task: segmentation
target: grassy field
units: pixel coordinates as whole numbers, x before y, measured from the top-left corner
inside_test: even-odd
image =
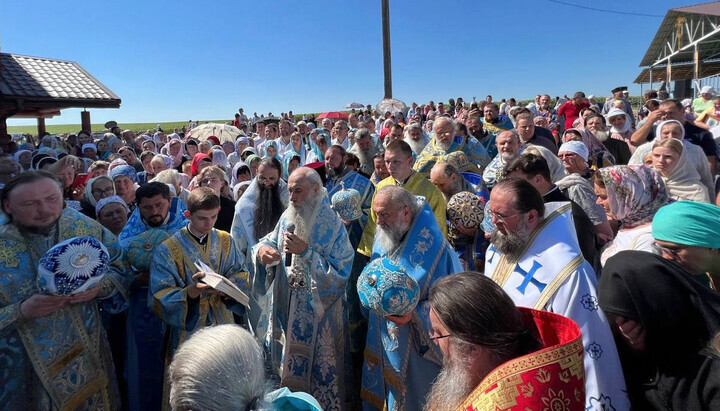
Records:
[[[138,131],[155,130],[159,123],[165,132],[171,132],[176,128],[180,129],[188,124],[187,121],[180,121],[178,122],[142,123],[118,124],[124,130],[128,129],[134,131]],[[81,128],[80,122],[76,124],[49,125],[45,126],[48,132],[54,134],[77,133]],[[8,133],[25,133],[35,135],[37,134],[37,125],[29,126],[8,126]],[[105,131],[104,124],[92,124],[92,132],[101,132]],[[210,120],[206,121],[200,121],[199,124],[212,123],[224,123],[231,120]]]

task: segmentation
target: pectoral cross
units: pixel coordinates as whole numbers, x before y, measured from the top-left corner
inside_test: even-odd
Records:
[[[533,263],[531,269],[527,272],[521,268],[519,264],[517,266],[514,272],[515,272],[524,276],[522,283],[516,289],[524,295],[528,284],[532,284],[536,286],[541,293],[547,285],[534,278],[534,275],[537,270],[543,266],[540,263],[533,259]]]

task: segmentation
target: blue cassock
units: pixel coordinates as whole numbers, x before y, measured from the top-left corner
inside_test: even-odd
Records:
[[[442,355],[439,349],[430,339],[429,305],[427,299],[428,292],[433,283],[444,276],[462,271],[462,266],[456,253],[444,237],[428,204],[422,197],[418,197],[420,211],[405,238],[396,250],[388,253],[376,243],[373,248],[372,258],[387,257],[404,268],[420,284],[420,299],[414,311],[411,322],[400,327],[373,312],[369,312],[369,326],[366,343],[362,390],[363,408],[367,410],[421,410],[425,403],[425,398],[442,365]]]
[[[164,364],[161,352],[163,347],[163,323],[148,306],[148,287],[135,284],[131,290],[131,300],[127,318],[126,331],[126,360],[125,375],[128,386],[128,405],[131,410],[157,410],[162,404]],[[134,210],[119,237],[120,244],[125,250],[133,238],[151,228],[167,231],[171,235],[187,225],[188,221],[183,214],[186,205],[176,197],[172,197],[167,221],[161,227],[150,227],[143,221],[138,208]]]

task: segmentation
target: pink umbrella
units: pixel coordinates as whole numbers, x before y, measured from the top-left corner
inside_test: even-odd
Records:
[[[347,120],[349,115],[343,112],[339,112],[333,111],[335,112],[327,112],[323,113],[315,118],[319,120],[327,118],[335,120]]]

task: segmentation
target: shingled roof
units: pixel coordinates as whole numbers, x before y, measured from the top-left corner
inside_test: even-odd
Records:
[[[86,71],[76,62],[4,53],[0,53],[0,103],[4,106],[22,101],[22,111],[43,108],[62,109],[72,107],[103,108],[119,108],[122,100],[105,86]]]

